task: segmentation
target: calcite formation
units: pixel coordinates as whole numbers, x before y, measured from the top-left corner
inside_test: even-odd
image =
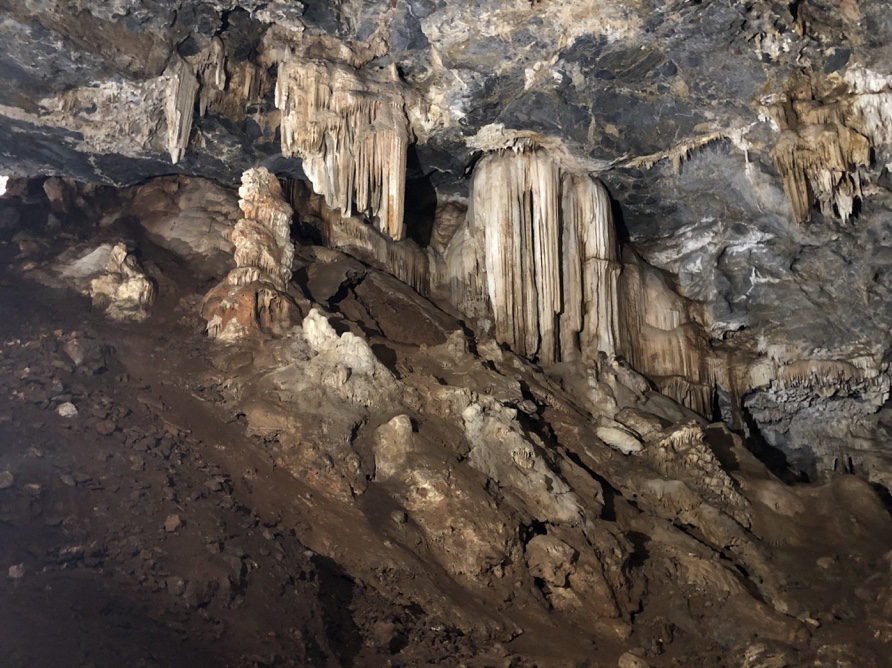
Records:
[[[785,191],[791,203],[796,221],[800,223],[810,220],[812,206],[817,205],[822,214],[845,223],[852,218],[858,205],[870,189],[868,171],[875,161],[875,151],[888,161],[892,138],[892,89],[890,77],[859,67],[847,71],[843,84],[827,90],[828,84],[809,81],[797,82],[792,91],[769,104],[771,112],[780,129],[780,135],[772,155],[776,166],[783,178]]]
[[[282,111],[281,138],[283,155],[302,157],[304,170],[317,192],[324,196],[329,206],[340,210],[344,217],[349,217],[355,210],[375,221],[377,229],[391,238],[399,240],[405,236],[404,207],[406,165],[409,140],[409,128],[403,98],[395,68],[388,68],[382,73],[360,73],[349,66],[323,61],[294,59],[280,63],[276,83],[276,106]]]
[[[89,290],[94,306],[104,309],[111,319],[141,321],[148,317],[148,309],[155,300],[157,292],[154,282],[145,274],[135,257],[129,253],[124,243],[118,243],[111,248],[105,272],[91,280]]]
[[[199,83],[190,64],[181,58],[176,58],[168,70],[166,88],[166,97],[164,109],[167,128],[167,148],[172,163],[177,164],[183,157],[191,135],[195,102],[199,87]]]
[[[568,169],[537,137],[507,135],[509,144],[486,153],[475,165],[466,225],[458,230],[442,256],[432,255],[435,271],[432,290],[483,325],[491,323],[495,338],[519,354],[546,364],[577,361],[593,366],[599,353],[623,356],[677,400],[704,414],[710,409],[713,385],[717,376],[707,344],[695,322],[695,307],[677,294],[666,278],[631,254],[621,261],[609,196],[603,185],[589,174]]]
[[[472,315],[482,301],[490,305],[496,338],[522,355],[548,363],[580,357],[581,351],[616,353],[618,330],[617,280],[620,268],[609,198],[603,186],[589,176],[567,173],[548,151],[541,148],[532,140],[520,137],[512,145],[486,154],[475,167],[467,229],[457,237],[458,258],[448,248],[444,281],[455,304]]]
[[[243,173],[239,204],[244,216],[235,226],[230,235],[234,248],[233,254],[236,266],[223,281],[205,297],[202,313],[208,323],[207,330],[210,337],[226,340],[233,340],[254,332],[280,332],[288,327],[295,305],[285,292],[291,276],[294,247],[290,239],[291,207],[284,201],[280,184],[274,175],[264,168],[255,168]]]
[[[423,295],[429,294],[431,288],[430,265],[430,255],[410,240],[397,241],[368,224],[358,216],[343,216],[340,212],[329,209],[323,196],[308,191],[305,181],[290,180],[287,185],[287,193],[299,215],[301,222],[315,229],[326,247],[343,251],[389,273]]]
[[[845,223],[851,218],[855,204],[863,195],[859,168],[869,164],[869,143],[866,138],[836,120],[832,121],[813,109],[803,109],[801,104],[789,110],[796,117],[782,122],[783,133],[774,152],[774,159],[779,171],[784,177],[784,187],[793,209],[796,221],[801,223],[810,220],[812,204],[817,203],[824,215],[840,218]],[[790,126],[799,128],[791,131]]]
[[[709,446],[704,441],[705,433],[699,425],[690,423],[670,430],[660,439],[646,448],[643,454],[663,476],[673,479],[685,480],[709,502],[729,515],[742,526],[748,528],[752,521],[752,511],[749,503],[740,492],[736,483],[724,469]]]

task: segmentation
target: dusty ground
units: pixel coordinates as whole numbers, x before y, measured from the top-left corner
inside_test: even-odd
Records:
[[[80,295],[44,287],[21,276],[30,263],[52,257],[76,239],[63,234],[28,245],[5,243],[0,248],[0,634],[1,666],[493,665],[614,666],[623,646],[531,615],[522,634],[486,627],[494,601],[466,599],[470,617],[479,613],[480,632],[460,632],[402,595],[415,585],[408,580],[367,583],[309,548],[337,529],[313,522],[317,512],[351,527],[350,510],[315,505],[324,502],[291,474],[277,467],[269,443],[246,435],[243,417],[227,409],[225,382],[205,382],[226,374],[209,373],[210,346],[197,316],[196,297],[214,285],[212,277],[195,275],[181,260],[143,241],[144,260],[160,281],[161,297],[145,324],[110,324]],[[870,524],[853,529],[858,545],[817,540],[804,547],[782,547],[784,537],[777,535],[776,564],[792,575],[791,594],[808,607],[798,652],[756,642],[750,656],[736,655],[696,635],[695,601],[685,601],[670,577],[651,581],[626,647],[640,647],[652,666],[887,666],[889,634],[865,619],[875,619],[891,535],[872,535]],[[391,512],[387,499],[370,494],[362,499],[364,515],[387,522]],[[819,532],[833,509],[816,506],[812,531]],[[617,498],[611,513],[633,515],[638,512],[633,503]],[[393,364],[399,345],[384,347],[378,339],[382,361]],[[632,570],[647,558],[647,536],[642,536]],[[419,578],[438,579],[436,569],[419,562]],[[71,402],[78,414],[63,418],[59,408]],[[363,306],[347,299],[341,309],[349,314]],[[861,521],[854,515],[831,520],[848,525]],[[687,630],[667,619],[691,618]],[[753,527],[770,541],[771,526]],[[351,548],[360,552],[367,547],[357,539]]]
[[[248,445],[243,426],[213,413],[213,389],[186,385],[183,365],[201,366],[203,337],[161,318],[142,325],[111,325],[91,311],[89,300],[67,292],[52,290],[5,272],[0,287],[0,471],[11,473],[0,490],[0,598],[0,643],[4,666],[96,666],[383,665],[390,653],[416,654],[440,663],[456,663],[463,652],[447,628],[428,629],[422,611],[392,605],[349,577],[333,562],[308,551],[291,521],[261,510],[279,505],[287,516],[296,487],[290,475],[278,473]],[[74,339],[87,358],[77,367],[64,349]],[[57,408],[68,401],[78,407],[75,417],[60,417]],[[4,246],[3,268],[10,266],[12,246]]]

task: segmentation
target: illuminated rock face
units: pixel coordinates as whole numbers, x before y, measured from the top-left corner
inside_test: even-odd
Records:
[[[205,297],[201,315],[207,320],[208,336],[224,340],[233,340],[256,333],[280,334],[286,330],[295,314],[295,305],[285,292],[291,276],[294,247],[290,239],[291,207],[284,201],[278,179],[265,168],[254,168],[243,174],[239,205],[244,215],[231,232],[230,239],[235,247],[233,253],[236,265],[226,278]]]
[[[405,237],[405,224],[403,219],[407,154],[409,143],[409,127],[395,70],[391,69],[384,75],[362,75],[348,66],[322,61],[290,60],[280,64],[276,84],[276,106],[282,111],[281,138],[283,155],[302,157],[304,170],[317,192],[323,195],[329,207],[339,209],[345,218],[355,210],[375,221],[378,230],[396,241]]]
[[[443,281],[455,305],[473,316],[483,302],[489,305],[496,338],[519,354],[547,363],[579,358],[581,350],[615,353],[618,331],[617,280],[620,268],[609,198],[602,184],[590,177],[566,172],[550,153],[524,140],[517,145],[488,153],[475,166],[467,225],[447,248]]]

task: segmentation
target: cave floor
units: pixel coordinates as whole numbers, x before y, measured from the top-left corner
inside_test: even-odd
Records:
[[[242,417],[224,413],[218,387],[197,383],[207,366],[207,346],[194,297],[210,287],[180,260],[155,247],[152,258],[167,281],[150,320],[135,325],[108,322],[82,297],[21,278],[22,259],[15,244],[2,244],[0,256],[0,471],[11,475],[0,478],[0,664],[5,666],[504,665],[615,666],[620,645],[560,628],[535,628],[534,621],[520,637],[464,634],[443,625],[401,596],[385,597],[306,546],[314,532],[327,531],[313,524],[313,496],[289,473],[278,468],[257,437],[247,438]],[[816,665],[881,665],[888,647],[861,622],[860,598],[869,598],[871,584],[863,582],[888,546],[890,536],[860,546],[862,563],[843,554],[819,568],[814,565],[827,549],[778,550],[778,564],[798,577],[791,581],[799,599],[811,601],[812,647],[829,649]],[[689,636],[668,644],[656,665],[741,666],[742,657],[726,657],[719,648]],[[643,625],[674,602],[653,599],[638,618]],[[632,640],[660,642],[659,629],[636,629]],[[64,418],[59,410],[70,401],[78,414]],[[64,246],[63,238],[44,250],[49,258]]]

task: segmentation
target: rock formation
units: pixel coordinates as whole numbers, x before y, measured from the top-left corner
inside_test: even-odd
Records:
[[[156,289],[154,283],[143,271],[134,256],[129,253],[125,244],[119,243],[112,246],[104,273],[91,280],[89,289],[94,305],[105,310],[113,320],[144,320],[148,315],[148,309],[156,298]]]
[[[323,61],[288,60],[280,63],[276,83],[276,106],[282,111],[281,136],[283,156],[301,156],[304,170],[317,192],[323,195],[328,205],[348,218],[354,210],[375,220],[377,230],[398,241],[405,237],[404,204],[406,165],[409,137],[409,128],[396,70],[392,67],[381,75],[361,74],[346,66]]]
[[[244,216],[235,226],[230,235],[236,267],[230,271],[227,277],[205,297],[201,315],[208,321],[207,330],[210,337],[230,341],[257,331],[272,333],[281,332],[288,327],[296,307],[285,291],[291,276],[294,248],[290,238],[291,208],[283,199],[280,185],[274,175],[264,168],[255,168],[244,173],[239,191],[239,205]]]
[[[79,3],[0,2],[5,79],[0,82],[0,180],[10,184],[0,203],[2,342],[0,412],[29,417],[0,419],[3,442],[30,443],[42,410],[74,434],[82,425],[115,442],[104,462],[117,467],[121,443],[137,451],[125,464],[138,474],[157,450],[160,464],[130,498],[162,505],[165,545],[113,545],[86,558],[183,600],[223,626],[229,610],[295,587],[321,605],[318,622],[262,636],[280,652],[237,653],[238,660],[274,664],[298,645],[303,664],[458,663],[549,665],[560,660],[662,666],[674,663],[768,665],[880,665],[889,638],[888,489],[891,485],[892,233],[892,22],[881,0],[640,3],[627,0],[464,3],[384,0]],[[16,588],[39,570],[20,566],[45,546],[20,550],[5,539],[21,509],[77,516],[80,501],[25,486],[40,456],[25,450],[22,461],[0,457],[0,550]],[[166,571],[183,535],[199,546],[227,503],[251,534],[301,553],[207,542],[212,558],[232,564],[214,583]],[[199,451],[228,471],[206,488],[232,497],[182,522],[200,496],[180,471],[180,454]],[[34,277],[34,297],[67,326],[20,308]],[[74,494],[92,483],[69,462],[61,484]],[[76,531],[76,520],[48,518],[38,537]],[[73,288],[97,308],[71,307],[55,290]],[[244,593],[270,573],[261,595]],[[103,508],[83,505],[100,524]],[[128,424],[151,417],[165,426]]]
[[[469,315],[483,315],[482,309],[490,310],[496,338],[522,355],[548,363],[596,355],[600,350],[614,355],[618,348],[619,328],[618,279],[620,268],[609,197],[602,185],[588,176],[567,172],[548,151],[537,145],[534,138],[518,137],[507,147],[494,149],[475,164],[467,226],[456,234],[446,251],[440,281],[453,304]]]

